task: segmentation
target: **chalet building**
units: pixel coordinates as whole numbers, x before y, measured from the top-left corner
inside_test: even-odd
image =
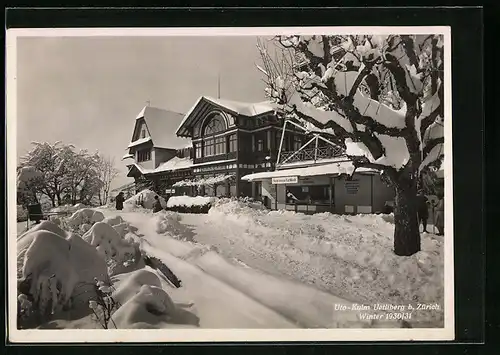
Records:
[[[394,191],[385,185],[377,172],[367,169],[360,169],[350,176],[353,167],[341,148],[328,139],[328,132],[313,129],[298,120],[278,114],[270,102],[246,103],[201,96],[185,115],[146,106],[137,117],[131,141],[125,159],[130,159],[128,176],[134,177],[138,189],[148,185],[160,194],[252,197],[260,199],[271,209],[284,209],[310,213],[326,211],[338,213],[367,213],[382,212],[387,202],[393,200]]]
[[[135,179],[136,192],[148,187],[163,194],[174,193],[166,190],[176,182],[192,177],[192,156],[191,141],[175,136],[175,130],[185,115],[161,109],[147,106],[136,117],[131,141],[127,148],[128,152],[123,158],[127,163],[129,171],[127,176]],[[191,194],[191,188],[185,189],[181,188],[179,192]]]

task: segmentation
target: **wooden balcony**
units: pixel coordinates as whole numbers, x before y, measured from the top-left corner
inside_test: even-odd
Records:
[[[307,148],[295,151],[282,151],[279,158],[279,165],[302,162],[320,162],[325,159],[330,159],[344,156],[345,154],[341,148],[330,145],[325,147]]]

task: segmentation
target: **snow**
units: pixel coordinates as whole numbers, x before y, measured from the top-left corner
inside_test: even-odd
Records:
[[[131,148],[148,142],[152,141],[151,137],[144,137],[146,138],[141,138],[137,140],[133,141],[129,143],[128,148]]]
[[[332,163],[304,168],[285,169],[268,172],[262,172],[246,175],[241,178],[243,180],[252,181],[266,179],[270,179],[276,177],[283,177],[300,176],[304,177],[309,176],[316,176],[327,175],[334,176],[354,170],[354,167],[351,161],[346,161],[345,159],[336,163]],[[359,168],[355,170],[359,173],[371,173],[375,170],[366,168]]]
[[[217,184],[227,180],[235,176],[235,174],[220,174],[215,176],[193,180],[185,180],[177,182],[172,185],[173,187],[190,186],[201,186]]]
[[[162,197],[157,195],[154,191],[147,189],[142,191],[131,197],[125,201],[124,205],[129,205],[129,207],[137,206],[142,203],[142,207],[146,209],[152,209],[155,201],[155,196],[158,196],[161,204],[163,208],[166,207],[166,200]]]
[[[321,109],[317,108],[310,104],[304,103],[301,99],[298,94],[293,94],[288,103],[291,106],[295,105],[298,111],[303,113],[309,116],[318,122],[323,125],[329,121],[333,121],[339,125],[343,128],[348,132],[352,132],[353,130],[352,126],[348,119],[345,118],[335,111],[325,111]],[[318,126],[317,129],[322,130]]]
[[[211,203],[215,201],[215,197],[201,196],[196,196],[192,197],[188,196],[171,196],[167,202],[167,208],[179,206],[191,207],[196,206],[204,206]]]
[[[129,154],[125,154],[122,158],[122,160],[128,159],[132,158],[133,160],[134,156],[135,155]]]
[[[187,121],[191,115],[201,102],[205,100],[211,102],[211,103],[227,109],[232,112],[236,114],[252,117],[260,115],[265,113],[274,111],[274,108],[270,101],[265,101],[254,103],[249,103],[230,100],[222,99],[218,99],[207,96],[201,96],[184,116],[176,131],[177,134]]]
[[[105,262],[97,255],[97,251],[81,240],[78,235],[64,231],[54,224],[48,221],[44,221],[39,225],[26,233],[18,239],[18,277],[29,284],[29,292],[38,304],[38,306],[42,313],[54,313],[69,305],[71,298],[73,303],[78,302],[86,302],[91,295],[91,290],[85,285],[93,281],[94,277],[104,278],[107,274]]]
[[[403,323],[360,320],[358,312],[336,310],[335,305],[387,303],[398,304],[443,303],[443,257],[442,238],[429,234],[422,234],[422,251],[410,257],[398,257],[392,252],[393,215],[377,215],[342,216],[327,214],[305,215],[288,211],[267,211],[261,203],[234,199],[222,199],[215,202],[208,215],[181,214],[164,211],[155,214],[102,209],[105,219],[95,224],[83,237],[65,230],[46,220],[18,238],[18,263],[21,267],[20,281],[29,274],[35,277],[31,291],[50,312],[54,306],[53,322],[43,325],[70,328],[94,328],[99,326],[88,314],[89,300],[96,309],[95,283],[109,289],[118,306],[111,319],[118,329],[211,328],[331,328],[404,327]],[[439,311],[415,311],[408,323],[413,327],[442,327],[443,313]],[[142,257],[144,253],[159,258],[182,282],[181,288],[174,288],[159,270],[146,266]],[[84,301],[87,313],[69,322],[63,308],[70,307],[74,313]],[[19,299],[26,308],[34,306],[29,299],[20,295]],[[120,269],[111,267],[127,261],[133,261]],[[76,304],[70,304],[69,299],[78,295]],[[82,281],[87,291],[80,295]]]
[[[160,164],[158,167],[151,171],[151,173],[170,171],[173,171],[181,169],[185,169],[190,168],[193,164],[193,160],[189,158],[180,158],[176,156],[165,162]]]
[[[311,215],[305,215],[289,211],[265,211],[258,209],[237,207],[239,213],[235,213],[234,201],[226,204],[217,204],[210,210],[203,227],[204,233],[210,236],[207,241],[221,249],[230,250],[229,256],[236,257],[252,267],[258,258],[265,260],[258,266],[269,272],[278,270],[295,279],[318,286],[343,298],[369,303],[378,302],[400,304],[411,302],[443,302],[443,258],[442,239],[430,234],[422,234],[422,251],[410,257],[401,258],[395,255],[392,250],[394,225],[392,216],[374,215],[338,216],[326,213]],[[442,312],[437,314],[419,314],[427,321],[442,321]]]
[[[409,160],[410,155],[406,144],[406,140],[402,137],[395,137],[387,135],[374,133],[380,141],[382,145],[385,149],[385,154],[375,161],[375,163],[381,164],[394,167],[398,170],[404,167]]]
[[[83,208],[75,212],[68,218],[67,222],[68,226],[74,229],[78,229],[83,225],[87,224],[91,225],[104,219],[104,216],[102,212],[93,209],[87,208]]]
[[[367,158],[371,161],[375,160],[374,159],[366,145],[361,142],[353,142],[351,138],[346,138],[345,140],[346,150],[346,154],[350,156],[363,156]]]

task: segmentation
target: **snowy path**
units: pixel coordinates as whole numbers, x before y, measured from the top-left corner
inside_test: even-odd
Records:
[[[142,246],[145,251],[159,258],[169,266],[183,282],[183,287],[169,292],[174,301],[181,303],[194,303],[194,311],[200,319],[200,326],[206,328],[290,328],[297,327],[320,328],[362,326],[356,312],[334,311],[335,304],[351,305],[351,303],[342,299],[308,286],[257,270],[223,257],[214,249],[201,244],[177,240],[167,235],[158,235],[152,214],[137,212],[119,212],[123,219],[137,227],[143,241]],[[188,235],[188,239],[195,239],[198,243],[202,233],[200,228]],[[183,224],[189,225],[191,221],[187,215],[183,215]],[[117,215],[116,211],[103,211],[107,215]]]

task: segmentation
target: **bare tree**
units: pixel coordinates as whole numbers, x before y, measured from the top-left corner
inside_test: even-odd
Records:
[[[98,163],[98,178],[100,182],[100,186],[98,194],[99,202],[102,206],[108,202],[110,190],[112,182],[117,176],[119,172],[116,168],[114,158],[100,156]]]
[[[397,255],[412,255],[420,250],[420,234],[418,228],[416,196],[421,174],[432,164],[443,159],[444,132],[443,127],[444,112],[443,107],[444,84],[443,65],[443,39],[441,35],[413,36],[408,35],[364,36],[320,36],[278,36],[271,42],[278,50],[273,54],[262,40],[258,44],[264,67],[257,67],[265,74],[266,92],[288,116],[313,127],[343,148],[353,165],[352,173],[361,168],[378,170],[395,189],[395,221],[394,250]]]

